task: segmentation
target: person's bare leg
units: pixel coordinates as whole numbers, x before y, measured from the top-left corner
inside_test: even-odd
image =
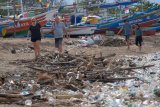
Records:
[[[139,44],[138,48],[139,46],[139,50],[141,53],[141,46]]]
[[[128,48],[126,49],[130,50],[130,43],[128,39],[126,42]]]
[[[60,44],[58,48],[59,53],[62,54],[62,44]]]
[[[37,49],[36,42],[33,42],[33,45],[35,54],[35,58],[36,58],[38,53],[37,54]]]
[[[40,41],[38,41],[36,42],[37,52],[37,56],[40,56]]]

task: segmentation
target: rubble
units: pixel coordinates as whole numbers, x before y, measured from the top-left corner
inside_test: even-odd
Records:
[[[81,54],[82,55],[73,55],[66,51],[64,54],[52,53],[47,54],[41,57],[37,61],[29,60],[18,60],[11,63],[13,64],[20,65],[20,64],[29,69],[23,72],[18,72],[11,74],[6,72],[5,78],[1,79],[2,83],[0,89],[0,103],[8,104],[9,103],[14,104],[18,104],[30,106],[34,105],[40,102],[44,102],[49,105],[56,106],[74,106],[89,107],[94,106],[117,107],[143,107],[147,106],[152,107],[156,107],[160,106],[160,104],[156,98],[159,97],[159,88],[158,86],[160,82],[159,76],[160,72],[160,63],[158,59],[155,60],[155,58],[159,58],[158,53],[154,54],[150,54],[142,56],[128,56],[116,57],[116,54],[112,54],[105,56],[101,53],[98,56]]]
[[[100,45],[105,46],[110,46],[114,47],[125,46],[126,44],[125,39],[121,37],[106,37],[104,41],[103,39],[103,43]]]
[[[124,37],[112,36],[108,37],[110,36],[105,37],[107,36],[97,35],[101,37],[96,38],[98,37],[95,36],[94,38],[94,35],[92,36],[79,38],[78,40],[72,40],[66,41],[64,42],[66,46],[67,45],[69,47],[95,47],[95,48],[99,46],[104,46],[115,47],[119,47],[126,46],[126,42]],[[134,44],[135,44],[135,40],[133,39],[131,39],[131,45]]]

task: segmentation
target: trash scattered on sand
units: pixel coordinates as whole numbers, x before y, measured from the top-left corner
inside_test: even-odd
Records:
[[[44,102],[46,105],[57,106],[70,106],[77,107],[75,106],[88,107],[94,106],[115,107],[159,107],[160,105],[158,98],[160,95],[160,90],[159,86],[160,82],[160,62],[158,58],[159,53],[155,53],[141,56],[126,56],[116,57],[116,54],[112,54],[105,56],[101,54],[97,56],[83,55],[85,54],[77,55],[72,55],[67,52],[61,55],[56,53],[50,53],[45,55],[41,57],[36,61],[30,60],[18,60],[11,63],[19,66],[19,64],[23,65],[28,68],[28,72],[7,73],[2,80],[3,82],[0,87],[0,103],[7,104],[14,104],[32,106],[40,102]],[[154,59],[156,56],[156,60]]]
[[[125,46],[126,44],[125,39],[121,37],[106,37],[108,38],[104,38],[106,39],[102,41],[104,42],[100,45],[105,46],[110,46],[114,47]]]

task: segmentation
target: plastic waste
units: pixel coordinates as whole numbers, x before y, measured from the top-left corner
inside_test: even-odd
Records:
[[[49,104],[54,106],[56,104],[56,100],[54,98],[50,97],[49,96],[48,101]]]
[[[91,103],[100,103],[104,98],[104,94],[98,94],[94,96],[89,96],[89,101],[90,99]]]
[[[160,60],[160,53],[156,53],[152,59],[154,61]]]
[[[39,90],[35,92],[33,98],[34,99],[42,99],[43,95],[41,90]]]
[[[25,103],[26,106],[32,106],[32,101],[30,100],[26,100]]]
[[[94,45],[95,44],[94,40],[90,37],[86,37],[88,38],[85,40],[80,40],[78,41],[82,44],[89,45]]]

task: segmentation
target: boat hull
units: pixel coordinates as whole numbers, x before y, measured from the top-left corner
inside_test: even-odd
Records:
[[[15,25],[15,28],[14,26],[10,26],[6,28],[3,28],[2,31],[2,35],[3,37],[7,37],[9,35],[13,35],[14,33],[15,32],[16,32],[16,36],[18,37],[22,36],[20,37],[24,37],[27,36],[27,33],[29,29],[29,25],[30,26],[32,22],[32,18],[25,18],[27,19],[22,19],[18,21]],[[54,11],[50,12],[49,12],[38,15],[34,17],[41,26],[44,26],[51,17],[52,16],[53,18]]]
[[[93,32],[97,29],[96,28],[95,26],[81,26],[77,27],[67,28],[67,33],[71,36],[75,36],[86,35],[90,35],[95,33]],[[47,35],[48,34],[52,33],[52,28],[50,27],[42,27],[43,33]]]

